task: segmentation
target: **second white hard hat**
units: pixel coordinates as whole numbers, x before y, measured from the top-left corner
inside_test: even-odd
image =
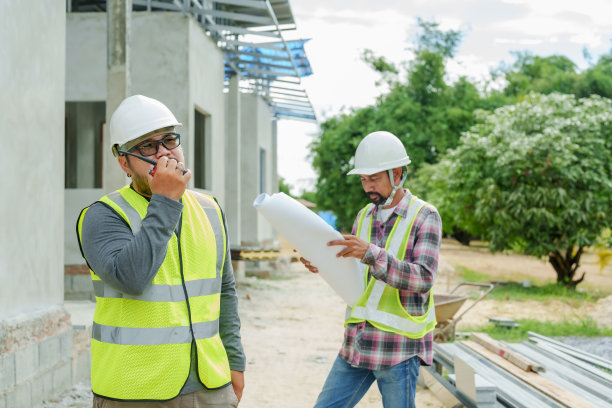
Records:
[[[177,126],[182,126],[168,108],[164,104],[157,100],[141,95],[133,95],[123,100],[119,106],[111,116],[109,128],[111,147],[114,155],[118,156],[116,148],[124,145],[154,131],[159,129]]]
[[[371,133],[364,137],[358,146],[355,155],[354,162],[355,168],[346,174],[371,175],[382,171],[404,166],[411,162],[401,141],[396,136],[389,132],[385,131],[377,131]]]

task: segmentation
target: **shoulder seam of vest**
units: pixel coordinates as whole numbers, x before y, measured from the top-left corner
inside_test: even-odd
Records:
[[[119,216],[119,217],[126,226],[131,229],[131,228],[128,222],[119,214],[117,212],[113,207],[108,204],[102,201],[97,201],[93,204],[98,203],[99,203],[103,205]]]

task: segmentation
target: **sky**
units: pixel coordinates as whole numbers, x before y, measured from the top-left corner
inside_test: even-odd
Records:
[[[417,16],[426,21],[436,21],[443,30],[460,30],[463,34],[456,57],[447,63],[447,80],[451,81],[463,75],[476,82],[483,84],[489,77],[490,70],[515,61],[510,51],[529,51],[535,55],[546,56],[557,54],[567,56],[582,70],[590,65],[583,53],[584,47],[590,51],[592,62],[612,48],[612,0],[334,0],[289,0],[297,26],[295,31],[286,33],[286,39],[310,39],[304,46],[313,71],[311,76],[302,78],[302,83],[310,98],[319,122],[354,108],[372,105],[380,94],[385,93],[386,89],[375,84],[379,76],[360,59],[363,49],[370,49],[376,54],[396,63],[411,60],[411,45],[415,37]],[[280,120],[278,124],[278,172],[291,186],[294,194],[313,189],[316,178],[308,157],[308,146],[319,131],[317,124],[293,120]]]

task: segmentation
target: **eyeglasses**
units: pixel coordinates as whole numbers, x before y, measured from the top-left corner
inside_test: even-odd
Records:
[[[159,149],[159,145],[161,144],[168,150],[172,150],[176,148],[180,145],[180,134],[172,133],[165,135],[162,139],[156,140],[149,140],[142,143],[129,150],[132,151],[137,150],[141,155],[145,156],[149,156],[153,155],[157,153]]]

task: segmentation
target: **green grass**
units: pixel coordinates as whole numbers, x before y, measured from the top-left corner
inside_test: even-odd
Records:
[[[539,286],[533,284],[529,287],[525,287],[519,282],[504,282],[504,285],[497,285],[487,297],[487,299],[502,300],[512,300],[519,301],[530,300],[543,301],[560,300],[575,306],[579,306],[584,302],[595,302],[605,294],[593,291],[572,290],[562,285],[555,283],[544,284]],[[464,281],[473,282],[487,282],[496,281],[495,277],[490,276],[459,265],[458,269],[461,273],[461,277]],[[476,299],[478,295],[476,294],[471,297]]]
[[[461,277],[464,281],[473,282],[487,282],[491,280],[491,277],[486,274],[478,272],[463,266],[458,266],[457,268],[461,273]]]
[[[530,319],[524,319],[515,321],[521,326],[514,328],[504,328],[496,326],[491,323],[485,326],[469,328],[462,328],[462,332],[481,332],[486,333],[496,340],[511,342],[521,342],[528,338],[527,332],[531,331],[548,337],[557,336],[580,336],[589,337],[612,336],[612,329],[598,327],[597,323],[592,318],[588,317],[578,321],[551,322],[547,321],[543,322]]]

